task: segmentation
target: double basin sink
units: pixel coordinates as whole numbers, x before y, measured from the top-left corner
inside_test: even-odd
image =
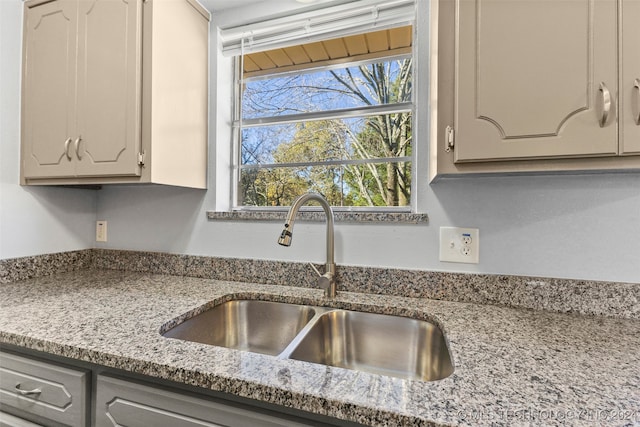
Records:
[[[395,316],[313,306],[254,300],[232,300],[216,306],[183,322],[162,334],[167,337],[298,360],[400,378],[427,381],[439,380],[450,375],[454,369],[444,335],[438,326],[427,321]]]

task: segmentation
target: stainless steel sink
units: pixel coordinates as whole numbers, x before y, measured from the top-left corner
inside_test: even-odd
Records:
[[[308,306],[253,300],[237,300],[224,303],[189,319],[164,333],[165,337],[173,338],[265,354],[276,355],[282,352],[285,348],[313,317],[315,313],[314,309]]]
[[[445,378],[453,372],[453,367],[447,346],[441,330],[434,324],[424,321],[394,316],[341,310],[336,310],[321,315],[290,354],[290,358],[350,369],[403,378],[430,381]]]
[[[189,319],[162,334],[166,337],[186,340],[321,364],[407,379],[430,381],[442,379],[450,375],[454,369],[443,333],[438,326],[430,322],[402,317],[313,306],[250,300],[237,300],[224,303]]]

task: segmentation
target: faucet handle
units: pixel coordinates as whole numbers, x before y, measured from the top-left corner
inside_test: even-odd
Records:
[[[313,269],[318,276],[318,284],[320,288],[325,289],[329,288],[330,287],[333,276],[330,272],[327,272],[323,274],[316,268],[314,264],[310,262],[309,264]]]
[[[317,275],[321,277],[323,276],[315,266],[313,263],[309,262],[308,264],[310,265]]]
[[[323,274],[320,273],[313,263],[309,263],[318,276],[317,282],[319,287],[320,288],[325,290],[325,296],[330,297],[335,297],[335,289],[334,274],[330,271],[328,271]]]
[[[318,285],[320,288],[325,290],[325,295],[330,290],[332,282],[332,274],[330,273],[325,273],[325,274],[318,277]]]

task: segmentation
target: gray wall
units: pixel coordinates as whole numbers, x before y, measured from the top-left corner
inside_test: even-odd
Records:
[[[447,179],[432,185],[421,185],[423,205],[430,218],[429,225],[359,224],[336,224],[337,263],[345,264],[455,271],[464,271],[636,282],[640,281],[640,174],[597,174],[586,175],[533,176]],[[225,205],[221,191],[224,169],[210,167],[209,191],[153,186],[115,186],[105,188],[96,193],[61,189],[23,189],[17,185],[18,143],[18,62],[19,29],[13,28],[19,20],[19,0],[1,1],[2,43],[2,259],[12,255],[92,247],[144,250],[200,255],[322,262],[324,257],[324,230],[321,224],[297,223],[293,246],[285,249],[275,243],[282,224],[271,222],[243,223],[208,221],[205,212]],[[480,228],[480,265],[442,263],[438,261],[438,227],[451,225]],[[215,153],[228,153],[228,92],[217,92],[214,87],[212,93],[212,116],[211,161],[215,160]],[[94,243],[94,219],[108,219],[108,243]],[[45,238],[33,228],[56,230],[52,238]],[[215,55],[212,59],[212,71],[219,66]],[[225,79],[213,72],[213,79]],[[217,45],[213,39],[213,53]]]
[[[567,278],[640,282],[640,176],[619,174],[612,175],[502,177],[445,180],[429,187],[428,200],[429,225],[390,225],[336,224],[336,262],[344,264],[455,271],[468,271]],[[98,203],[98,217],[109,220],[109,241],[103,247],[231,257],[323,262],[324,258],[324,230],[321,224],[297,223],[293,245],[288,249],[275,244],[282,224],[270,222],[256,223],[213,222],[206,219],[205,210],[212,210],[215,200],[200,191],[157,187],[110,187],[101,191]],[[439,227],[451,225],[480,228],[480,265],[441,263],[438,259]]]
[[[427,172],[415,191],[420,192],[420,205],[430,216],[429,225],[365,224],[336,224],[336,262],[345,264],[456,271],[467,271],[621,281],[640,281],[640,239],[635,236],[640,235],[640,175],[632,174],[532,176],[446,179],[432,185],[426,184]],[[275,243],[283,224],[271,222],[248,223],[207,221],[206,210],[227,209],[228,175],[229,142],[230,78],[227,60],[218,56],[215,30],[212,34],[212,81],[210,166],[209,191],[203,191],[153,187],[110,187],[101,191],[98,201],[98,216],[109,221],[109,241],[105,247],[231,257],[323,262],[324,258],[324,225],[297,223],[293,247],[283,248]],[[442,263],[438,259],[439,227],[453,226],[480,228],[480,265]],[[246,7],[242,14],[226,11],[214,17],[222,24],[240,15],[249,21],[256,18],[249,14],[267,14],[265,1],[261,10]],[[427,93],[423,82],[417,93]],[[422,119],[426,121],[427,111],[421,109]]]
[[[54,188],[21,187],[19,183],[20,139],[20,86],[22,22],[22,2],[18,0],[0,0],[0,258],[4,259],[25,256],[90,248],[93,246],[95,213],[97,196],[96,191]]]
[[[336,224],[336,262],[344,264],[456,271],[465,271],[637,282],[640,276],[640,174],[533,176],[447,179],[432,185],[426,184],[426,170],[418,187],[421,209],[430,215],[429,225],[363,224]],[[230,81],[228,60],[217,55],[216,31],[212,35],[212,68],[210,166],[209,191],[203,191],[153,187],[112,187],[101,190],[98,202],[98,216],[109,221],[109,240],[104,247],[231,257],[323,262],[324,258],[324,230],[322,225],[298,223],[292,248],[282,248],[275,243],[282,224],[270,222],[240,223],[207,221],[206,210],[227,209],[228,167],[230,132]],[[480,265],[441,263],[438,258],[439,227],[452,226],[480,228]],[[247,22],[269,15],[269,1],[258,6],[245,7],[240,14],[231,9],[213,17],[221,25],[237,24],[240,16]],[[421,45],[418,65],[426,70],[423,53],[427,50]],[[426,109],[420,108],[419,123],[428,122]],[[419,84],[418,93],[427,93],[428,87],[424,78]],[[426,25],[427,13],[422,9],[420,25]],[[426,149],[418,154],[426,166]],[[421,136],[429,134],[422,128]]]

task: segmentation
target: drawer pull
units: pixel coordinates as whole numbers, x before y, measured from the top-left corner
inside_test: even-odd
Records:
[[[42,393],[41,389],[40,388],[36,388],[31,390],[24,390],[20,388],[21,384],[19,382],[15,387],[15,391],[19,394],[23,396],[27,396],[38,395]]]

